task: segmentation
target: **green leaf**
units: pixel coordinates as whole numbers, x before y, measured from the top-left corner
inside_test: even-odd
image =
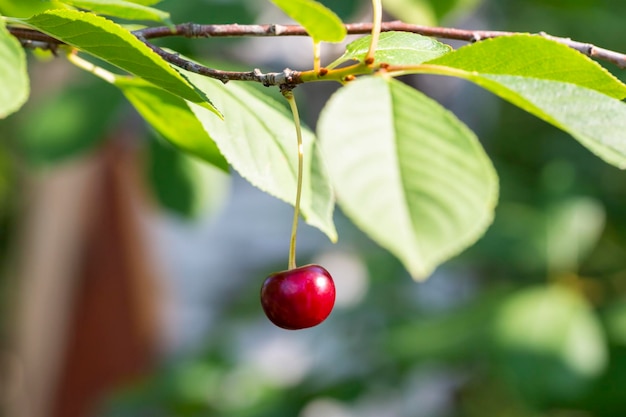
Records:
[[[145,20],[162,22],[168,25],[172,25],[169,13],[153,8],[132,2],[123,0],[63,0],[64,3],[99,14],[109,16],[130,20]]]
[[[508,372],[506,374],[525,392],[540,399],[553,395],[566,396],[578,395],[583,388],[603,371],[608,361],[605,336],[601,326],[590,305],[578,294],[565,287],[552,286],[548,287],[535,287],[518,292],[507,300],[499,311],[495,313],[494,339]],[[541,378],[537,378],[537,369],[541,369]]]
[[[192,102],[197,103],[214,112],[219,114],[206,97],[197,90],[178,72],[136,37],[116,23],[94,14],[70,10],[51,10],[28,19],[23,20],[24,23],[133,74],[143,78],[152,83],[172,93]]]
[[[579,87],[573,84],[522,77],[484,74],[478,76],[468,73],[464,78],[470,80],[530,113],[567,132],[604,161],[622,169],[626,169],[626,104],[590,89]]]
[[[491,222],[498,192],[497,176],[489,160],[473,133],[455,117],[438,104],[417,91],[395,80],[387,80],[380,77],[367,77],[353,82],[338,91],[330,100],[320,116],[318,130],[340,206],[356,225],[369,234],[371,238],[397,256],[416,280],[426,278],[439,263],[456,254],[477,240]]]
[[[128,1],[133,3],[142,5],[147,6],[151,6],[155,4],[159,3],[163,0],[128,0]]]
[[[285,112],[282,105],[243,84],[231,83],[224,85],[218,81],[189,73],[190,80],[213,98],[214,102],[223,111],[224,121],[218,119],[215,115],[196,105],[190,106],[209,135],[216,143],[228,162],[245,178],[255,186],[268,193],[290,204],[294,203],[296,191],[297,165],[297,147],[295,127],[290,114]],[[301,205],[303,216],[308,223],[324,232],[333,242],[337,237],[333,221],[334,198],[318,145],[312,133],[307,129],[303,129],[304,151],[304,173]]]
[[[546,39],[540,36],[521,34],[484,40],[461,48],[453,52],[429,62],[430,64],[458,69],[479,78],[483,74],[516,76],[569,83],[588,88],[618,99],[626,98],[626,86],[601,66],[586,56],[560,43]]]
[[[439,0],[435,1],[413,0],[385,0],[383,3],[385,10],[396,18],[400,19],[404,22],[424,25],[435,26],[445,17],[452,15],[451,21],[455,20],[454,17],[466,15],[481,4],[480,0]]]
[[[157,140],[151,140],[147,164],[147,172],[149,180],[156,198],[163,207],[185,218],[190,219],[213,212],[220,208],[225,199],[229,181],[228,175],[196,158],[188,156]]]
[[[0,14],[13,17],[29,17],[49,9],[60,8],[67,8],[67,6],[56,0],[49,0],[45,1],[39,0],[0,0]]]
[[[4,118],[18,110],[27,100],[29,95],[29,80],[27,70],[27,66],[25,53],[18,40],[8,32],[1,20],[0,23],[0,119]]]
[[[571,84],[538,80],[529,80],[522,77],[490,76],[491,80],[496,83],[479,83],[512,103],[544,120],[569,133],[592,152],[607,162],[622,169],[626,169],[626,107],[625,103],[589,89],[577,87]],[[500,87],[505,87],[508,91],[500,91]]]
[[[626,303],[623,299],[619,299],[612,302],[603,309],[603,319],[607,333],[607,335],[611,340],[612,343],[622,346],[626,346]]]
[[[447,362],[459,360],[466,360],[477,355],[483,355],[488,347],[486,342],[491,335],[489,324],[493,318],[495,310],[501,306],[503,300],[511,292],[498,287],[486,289],[471,301],[435,314],[413,314],[411,317],[389,326],[384,337],[385,352],[388,356],[399,359],[404,363],[414,363],[422,361],[438,361]],[[429,336],[415,339],[417,334]]]
[[[77,80],[54,94],[44,97],[35,102],[29,102],[20,115],[28,118],[28,122],[20,122],[19,141],[17,145],[28,162],[35,165],[51,165],[87,152],[104,140],[111,124],[115,119],[122,97],[116,89],[98,79],[92,78],[89,84]]]
[[[453,49],[449,46],[435,40],[435,39],[412,33],[392,31],[381,33],[375,55],[375,61],[395,65],[405,65],[418,64],[444,55]],[[342,56],[326,67],[330,69],[349,61],[363,61],[367,55],[371,41],[371,35],[367,35],[356,40],[347,45],[346,50]]]
[[[463,48],[427,63],[422,71],[418,68],[407,72],[425,72],[464,78],[477,84],[530,113],[569,133],[591,151],[607,162],[621,168],[626,168],[626,104],[618,100],[626,97],[626,86],[599,65],[585,56],[563,45],[537,36],[518,35],[483,41]],[[493,56],[500,57],[496,61]]]
[[[340,18],[344,19],[353,18],[362,8],[363,2],[360,0],[343,0],[339,2],[335,0],[316,0],[320,3],[332,9]]]
[[[325,6],[313,0],[270,0],[278,7],[290,17],[304,27],[314,42],[342,42],[346,35],[346,30],[340,18],[332,11]]]
[[[605,214],[603,206],[596,200],[585,197],[571,197],[551,205],[547,211],[544,252],[546,256],[550,273],[555,274],[577,273],[580,265],[596,246],[605,225]]]
[[[183,99],[167,92],[141,79],[126,77],[116,77],[115,85],[120,88],[126,97],[147,122],[163,137],[178,148],[198,157],[224,171],[228,171],[228,164],[213,141],[205,131],[202,125]]]
[[[26,66],[26,55],[18,40],[4,27],[4,23],[0,20],[0,120],[4,118],[20,109],[28,99],[30,88]]]

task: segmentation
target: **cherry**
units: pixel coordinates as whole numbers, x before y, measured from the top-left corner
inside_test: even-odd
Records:
[[[310,264],[300,267],[274,273],[268,276],[261,287],[261,302],[264,312],[271,322],[279,327],[290,330],[304,329],[318,325],[328,317],[334,305],[335,299],[335,288],[333,280],[328,271],[319,265]]]
[[[262,286],[260,296],[263,309],[266,315],[273,323],[279,327],[290,330],[304,329],[318,325],[328,317],[334,305],[335,299],[335,287],[331,275],[322,267],[318,265],[307,265],[300,267],[296,267],[296,241],[303,177],[303,140],[297,106],[291,88],[285,87],[280,90],[290,104],[295,124],[298,149],[297,158],[298,164],[296,193],[290,245],[288,270],[274,273],[267,277]]]

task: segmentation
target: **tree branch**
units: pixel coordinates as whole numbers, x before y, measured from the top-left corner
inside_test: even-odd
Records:
[[[192,38],[233,37],[256,37],[309,36],[302,26],[294,25],[241,25],[237,24],[215,25],[204,25],[192,23],[178,24],[173,28],[165,26],[159,27],[152,27],[134,31],[133,34],[167,62],[190,71],[226,82],[232,80],[257,81],[267,86],[284,84],[293,85],[301,83],[300,72],[287,69],[279,73],[262,73],[257,69],[247,72],[223,71],[209,68],[182,58],[176,54],[168,52],[149,42],[149,39],[177,36]],[[409,24],[399,21],[383,22],[381,31],[400,31],[414,33],[437,38],[475,42],[486,39],[517,34],[517,32],[470,30],[440,27],[433,27]],[[568,38],[556,37],[542,32],[538,35],[568,46],[590,57],[613,63],[622,69],[626,68],[626,54],[598,47],[592,44],[575,41]],[[20,40],[24,47],[43,47],[54,51],[62,42],[39,31],[9,26],[9,31]],[[372,29],[372,23],[346,23],[347,34],[370,34]]]
[[[280,85],[294,85],[300,83],[298,71],[286,69],[279,73],[263,73],[258,69],[246,72],[225,71],[210,68],[183,58],[179,55],[174,53],[168,52],[157,46],[152,44],[140,35],[136,34],[139,40],[143,42],[152,50],[166,61],[185,70],[219,80],[226,84],[229,81],[253,81],[261,83],[265,86]]]
[[[20,27],[16,27],[8,26],[7,28],[10,33],[21,41],[33,41],[50,44],[51,45],[60,45],[65,43],[63,42],[43,33],[36,30],[28,29]]]
[[[176,25],[173,31],[170,27],[155,27],[139,30],[134,33],[147,39],[175,36],[181,36],[191,38],[229,37],[251,37],[308,36],[304,28],[298,25],[240,25],[236,24],[224,25],[203,25],[191,23]],[[382,31],[400,31],[414,33],[437,38],[475,42],[485,39],[520,34],[516,32],[498,31],[469,30],[441,27],[433,27],[410,24],[399,21],[382,22]],[[626,54],[598,47],[592,44],[580,42],[567,38],[553,36],[541,31],[539,35],[546,38],[566,45],[590,57],[610,62],[622,69],[626,69]],[[348,34],[370,34],[372,29],[372,23],[353,23],[345,24]]]

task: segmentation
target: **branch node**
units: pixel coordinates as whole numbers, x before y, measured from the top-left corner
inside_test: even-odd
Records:
[[[207,34],[203,29],[202,25],[190,22],[190,23],[185,24],[185,28],[186,32],[190,37],[195,38],[209,37],[210,35]]]
[[[287,29],[284,25],[276,24],[270,24],[268,27],[268,33],[271,35],[280,36],[287,31]]]
[[[26,48],[46,50],[49,50],[55,57],[58,56],[58,44],[54,44],[49,42],[26,39],[21,39],[20,37],[19,41],[22,47]]]
[[[287,83],[290,84],[294,85],[298,83],[297,80],[297,75],[296,71],[287,68],[283,70],[283,75]]]

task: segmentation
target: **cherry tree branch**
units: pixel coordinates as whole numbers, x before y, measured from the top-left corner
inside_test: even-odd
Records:
[[[231,37],[247,37],[308,36],[304,28],[298,25],[280,25],[276,24],[262,25],[240,25],[236,24],[222,25],[203,25],[191,23],[177,25],[173,30],[168,27],[153,27],[139,30],[134,33],[147,39],[175,36],[181,36],[191,38]],[[437,38],[475,42],[485,39],[518,34],[517,32],[499,31],[469,30],[441,27],[433,27],[410,24],[399,21],[382,22],[381,31],[400,31],[414,33]],[[580,42],[567,38],[553,36],[541,31],[539,35],[546,38],[566,45],[590,57],[610,62],[622,69],[626,68],[626,54],[621,53],[596,46],[592,44]],[[372,23],[353,23],[345,24],[348,34],[371,34]]]
[[[63,42],[43,33],[36,30],[19,27],[8,26],[7,28],[10,33],[21,41],[31,41],[45,43],[51,45],[60,45],[65,43]]]
[[[180,55],[166,51],[159,47],[147,41],[143,36],[136,34],[136,36],[152,50],[160,56],[166,61],[185,70],[219,80],[226,84],[229,81],[254,81],[259,82],[266,86],[277,85],[294,85],[300,83],[298,71],[286,69],[279,73],[262,73],[258,68],[252,71],[242,72],[218,70],[204,66],[181,57]]]
[[[12,27],[8,27],[9,32],[15,36],[19,41],[22,47],[26,48],[50,50],[56,55],[56,53],[58,46],[63,44],[63,42],[58,40],[38,31],[29,29]]]
[[[288,69],[278,73],[263,73],[257,69],[247,72],[225,71],[209,68],[185,59],[174,53],[167,52],[147,40],[175,36],[191,38],[308,36],[304,28],[298,25],[280,25],[276,24],[260,25],[241,25],[237,24],[215,25],[204,25],[192,23],[178,24],[173,28],[165,26],[159,27],[150,27],[132,32],[139,39],[165,60],[178,67],[226,82],[232,80],[256,81],[268,86],[285,84],[294,85],[302,82],[300,72]],[[398,21],[382,22],[381,31],[400,31],[414,33],[437,38],[475,42],[486,39],[517,34],[516,32],[472,30],[415,25]],[[622,69],[626,69],[626,54],[598,47],[592,44],[580,42],[568,38],[556,37],[542,32],[537,35],[563,44],[590,57],[613,63]],[[35,30],[8,26],[9,31],[20,40],[25,47],[43,47],[54,51],[63,42]],[[370,34],[372,29],[372,23],[352,23],[345,24],[348,34]]]

